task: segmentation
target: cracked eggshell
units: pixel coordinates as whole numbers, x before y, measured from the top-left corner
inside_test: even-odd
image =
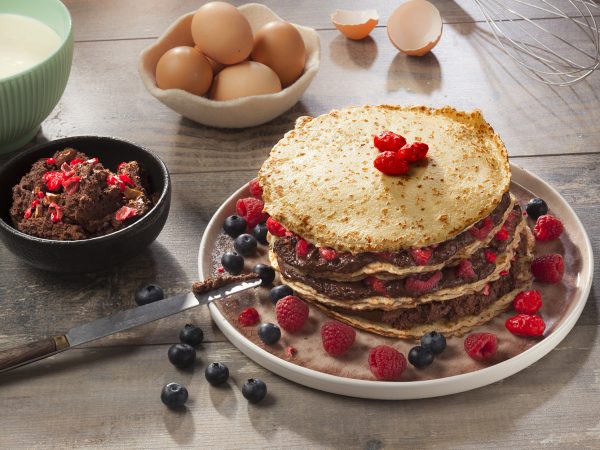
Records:
[[[434,5],[425,0],[409,0],[396,8],[389,17],[387,25],[387,33],[390,40],[397,49],[406,54],[414,56],[422,56],[432,50],[438,42],[441,36],[443,24],[439,11]]]
[[[376,10],[363,10],[359,11],[347,10],[336,10],[334,14],[332,14],[331,19],[332,22],[341,33],[348,38],[354,40],[359,40],[367,37],[378,23],[378,14]]]

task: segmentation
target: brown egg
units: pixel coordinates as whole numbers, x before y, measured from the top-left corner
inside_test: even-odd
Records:
[[[196,95],[204,95],[208,90],[212,82],[213,76],[211,65],[205,56],[195,48],[186,46],[180,46],[169,50],[161,56],[156,67],[156,82],[159,88],[164,89],[181,89]]]
[[[191,27],[192,34],[195,44],[205,55],[222,64],[235,64],[245,60],[252,50],[253,42],[252,30],[247,20],[233,5],[223,2],[210,2],[199,8],[193,17]]]
[[[241,63],[224,68],[215,78],[210,91],[210,98],[216,100],[227,100],[256,95],[275,93],[281,91],[281,83],[276,73],[267,66],[257,62],[251,61],[246,61]]]
[[[306,51],[303,39],[297,29],[292,25],[286,22],[275,21],[266,24],[257,31],[254,40],[254,46],[251,55],[252,60],[262,63],[274,70],[279,77],[283,87],[287,87],[299,78],[304,69],[306,57]]]
[[[359,40],[368,36],[378,22],[378,14],[376,10],[353,11],[354,10],[337,10],[331,17],[332,22],[341,33],[348,38],[354,40]]]
[[[388,19],[387,28],[388,37],[396,48],[406,54],[416,56],[421,56],[429,52],[438,42],[441,36],[442,30],[442,20],[438,9],[432,4],[425,0],[409,0],[403,3],[394,10]]]

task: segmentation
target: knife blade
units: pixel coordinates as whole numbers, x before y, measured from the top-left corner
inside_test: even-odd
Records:
[[[0,351],[0,372],[16,368],[74,347],[123,331],[167,317],[200,305],[208,304],[214,301],[257,287],[261,284],[261,280],[257,279],[229,284],[201,294],[186,293],[119,312],[107,317],[101,318],[88,323],[73,327],[65,334],[48,338],[11,349]]]

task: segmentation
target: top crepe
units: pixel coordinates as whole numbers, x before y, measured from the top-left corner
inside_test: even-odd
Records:
[[[467,114],[448,107],[436,109],[420,106],[405,107],[388,105],[345,108],[315,118],[302,117],[297,120],[295,129],[290,131],[274,147],[259,173],[266,211],[289,230],[316,245],[354,253],[372,251],[397,251],[405,248],[420,247],[448,240],[488,215],[496,207],[510,183],[510,168],[504,144],[478,110]],[[373,161],[378,153],[373,144],[373,136],[385,130],[393,131],[404,136],[409,143],[419,140],[429,144],[428,160],[413,164],[408,174],[401,176],[385,175],[374,168]]]

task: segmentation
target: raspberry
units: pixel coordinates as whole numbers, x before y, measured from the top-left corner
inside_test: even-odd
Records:
[[[381,172],[387,175],[399,175],[406,174],[409,170],[409,165],[407,161],[398,157],[397,152],[385,151],[379,154],[378,154],[374,161],[374,167]]]
[[[257,324],[260,318],[259,314],[255,308],[251,307],[245,309],[239,314],[238,319],[239,323],[243,326],[251,326]]]
[[[497,259],[497,253],[491,250],[487,249],[483,251],[486,259],[489,263],[495,263]]]
[[[458,265],[456,268],[455,272],[457,276],[463,279],[470,279],[476,277],[476,275],[472,267],[472,263],[468,260],[462,260]]]
[[[334,249],[326,247],[320,247],[319,249],[319,253],[321,257],[327,261],[331,261],[335,260],[338,256],[338,254]]]
[[[296,244],[295,250],[298,258],[304,258],[307,256],[310,249],[310,245],[307,241],[303,239],[299,239]]]
[[[255,178],[250,181],[248,185],[250,194],[254,197],[262,200],[262,196],[263,192],[262,188],[259,184],[257,178]]]
[[[41,199],[42,198],[44,198],[45,194],[41,191],[40,191],[36,193],[36,196]]]
[[[295,296],[290,295],[285,297],[284,297],[277,302],[275,310],[277,321],[280,327],[289,332],[293,333],[299,331],[304,326],[309,314],[309,309],[307,304],[299,298]]]
[[[425,158],[427,154],[428,150],[428,145],[424,143],[420,142],[414,142],[411,144],[407,144],[402,147],[398,152],[398,156],[403,159],[409,162],[415,162]]]
[[[562,222],[557,218],[551,215],[541,215],[537,220],[535,225],[533,229],[533,233],[537,240],[544,241],[548,241],[556,239],[560,236],[564,228]]]
[[[286,230],[284,226],[280,223],[273,219],[274,218],[269,217],[266,222],[266,224],[268,232],[274,236],[278,237],[282,237],[286,235]]]
[[[406,139],[402,136],[390,131],[383,131],[378,135],[374,137],[374,143],[375,147],[381,151],[397,151],[406,144]]]
[[[264,204],[261,200],[251,197],[247,198],[239,199],[236,204],[236,213],[245,219],[249,229],[253,229],[257,225],[267,219],[267,214],[263,212]]]
[[[470,234],[472,234],[476,239],[480,240],[484,240],[493,228],[494,224],[490,217],[486,217],[486,218],[479,222],[469,229]]]
[[[73,176],[69,178],[62,181],[62,185],[65,191],[65,193],[70,194],[74,194],[78,190],[80,182],[80,177],[78,176]]]
[[[115,215],[115,219],[118,221],[123,221],[129,218],[133,217],[137,215],[137,211],[133,208],[125,206],[123,206],[118,210],[116,211]]]
[[[538,282],[539,281],[549,283],[556,283],[562,280],[564,272],[564,264],[563,257],[559,254],[547,254],[534,258],[531,264],[531,271]]]
[[[514,309],[519,313],[526,314],[534,314],[540,309],[542,305],[542,301],[540,293],[536,290],[528,290],[526,291],[522,291],[518,293],[513,302]]]
[[[545,323],[541,317],[537,315],[519,314],[508,319],[505,324],[506,328],[512,333],[519,336],[534,337],[542,335],[546,327]]]
[[[379,345],[379,346],[372,348],[369,353],[368,360],[369,366],[371,371],[376,378],[380,380],[393,381],[398,380],[406,368],[407,364],[406,359],[403,354],[391,346],[383,345]]]
[[[417,265],[426,265],[429,261],[432,255],[432,249],[427,247],[422,248],[410,249],[410,253],[413,259]]]
[[[433,290],[442,277],[442,271],[438,271],[434,273],[427,279],[422,279],[415,277],[408,277],[405,281],[404,285],[405,289],[412,293],[417,294],[422,294]]]
[[[370,276],[366,278],[365,277],[364,282],[372,288],[378,293],[384,295],[388,295],[387,291],[386,286],[384,281],[377,278],[373,276]]]
[[[321,336],[324,350],[329,354],[333,356],[338,356],[344,354],[353,345],[356,335],[355,330],[349,326],[336,321],[326,321],[321,328]]]
[[[506,241],[508,238],[508,233],[506,229],[503,225],[499,231],[495,234],[495,239],[499,241]]]
[[[63,174],[57,171],[46,172],[42,177],[42,179],[46,184],[47,190],[52,191],[56,191],[62,186]]]
[[[496,354],[498,345],[496,335],[491,333],[475,333],[468,336],[467,337],[464,342],[464,348],[467,354],[472,358],[478,361],[484,361],[491,358]]]

